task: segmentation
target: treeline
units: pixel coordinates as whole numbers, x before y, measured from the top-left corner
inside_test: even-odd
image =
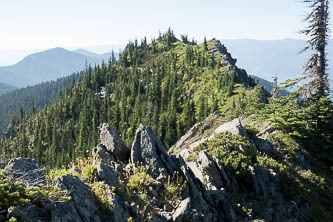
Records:
[[[210,52],[213,44],[205,41],[202,45],[186,44],[178,40],[170,30],[148,44],[146,38],[141,41],[130,42],[124,50],[118,61],[113,58],[106,64],[86,69],[83,79],[64,92],[55,104],[45,107],[41,112],[30,117],[22,116],[18,119],[11,122],[6,133],[6,137],[0,143],[2,158],[7,158],[19,156],[32,157],[40,163],[49,167],[59,167],[72,161],[79,157],[90,155],[91,149],[99,143],[99,124],[106,122],[113,126],[128,145],[132,143],[136,130],[140,123],[150,125],[167,148],[174,144],[179,137],[198,121],[203,119],[209,114],[217,110],[227,110],[235,115],[244,114],[262,103],[262,92],[259,87],[249,88],[236,84],[238,80],[237,76],[241,74],[247,78],[246,85],[250,83],[251,79],[235,66],[226,65],[221,57],[212,56]],[[247,104],[256,104],[251,107]]]

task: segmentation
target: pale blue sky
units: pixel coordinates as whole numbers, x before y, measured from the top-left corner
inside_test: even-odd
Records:
[[[145,35],[149,38],[158,35],[159,30],[163,31],[170,27],[178,34],[187,34],[201,41],[205,35],[209,39],[214,37],[218,39],[237,39],[241,38],[264,39],[301,38],[297,33],[302,27],[302,17],[305,11],[304,4],[296,0],[167,0],[161,1],[153,0],[30,0],[8,0],[0,2],[0,25],[1,29],[0,42],[0,51],[31,49],[42,49],[54,47],[68,47],[113,44],[125,44],[130,39],[141,38]]]

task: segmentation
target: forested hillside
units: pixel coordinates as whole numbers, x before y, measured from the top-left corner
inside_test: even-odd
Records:
[[[0,137],[2,136],[12,117],[12,121],[11,125],[15,123],[15,119],[20,118],[28,115],[35,114],[47,105],[49,104],[53,104],[58,97],[60,93],[65,91],[66,88],[71,88],[71,86],[74,82],[79,81],[80,75],[82,78],[82,74],[73,74],[67,77],[60,78],[54,81],[46,82],[24,88],[18,89],[8,93],[0,95],[0,114]]]
[[[111,59],[108,64],[95,67],[88,67],[84,74],[84,79],[65,92],[54,105],[49,105],[39,113],[29,117],[22,115],[15,123],[11,123],[1,144],[3,159],[18,156],[35,158],[38,162],[49,167],[60,166],[75,160],[81,156],[88,156],[91,150],[98,142],[98,128],[102,122],[106,122],[116,129],[126,144],[130,144],[140,123],[150,125],[163,143],[168,147],[174,144],[193,124],[204,119],[208,114],[218,110],[228,113],[229,118],[252,113],[260,107],[266,99],[265,92],[259,87],[254,87],[252,79],[248,77],[245,71],[236,67],[235,62],[224,46],[215,40],[207,41],[197,46],[195,42],[178,41],[171,30],[149,44],[146,39],[129,43],[118,60]]]

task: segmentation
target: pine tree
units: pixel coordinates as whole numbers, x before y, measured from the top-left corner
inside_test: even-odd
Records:
[[[308,27],[301,32],[309,37],[308,44],[303,50],[304,52],[311,48],[314,52],[305,67],[305,72],[311,80],[307,85],[311,94],[317,94],[322,97],[323,96],[328,96],[329,92],[329,87],[328,82],[327,71],[326,46],[328,42],[329,34],[329,0],[304,0],[304,2],[309,4],[311,11],[308,15],[305,20],[309,23]]]
[[[208,46],[207,41],[205,36],[204,39],[204,50],[207,51],[208,51]]]

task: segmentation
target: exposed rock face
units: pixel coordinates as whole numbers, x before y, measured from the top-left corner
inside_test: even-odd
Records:
[[[197,123],[184,135],[176,142],[176,144],[171,147],[168,152],[170,154],[174,154],[180,149],[184,146],[185,146],[188,141],[193,138],[193,137],[200,129],[201,124],[199,123]]]
[[[167,154],[163,145],[157,138],[149,127],[143,126],[142,123],[136,132],[136,135],[132,146],[131,153],[131,160],[134,165],[147,165],[151,168],[149,169],[151,174],[155,179],[162,175],[166,180],[169,176],[173,176],[176,167],[175,163],[171,157]]]
[[[8,176],[13,176],[15,180],[20,180],[26,183],[26,185],[32,186],[36,184],[45,183],[45,178],[36,160],[34,160],[27,158],[14,158],[16,159],[11,159],[5,168],[5,174],[10,175]]]
[[[210,53],[212,53],[220,55],[223,60],[224,60],[226,64],[224,65],[234,66],[236,64],[237,60],[238,59],[233,59],[231,55],[227,50],[227,49],[224,45],[223,46],[219,40],[214,39],[212,40],[211,40],[213,47],[210,51]]]
[[[96,222],[100,221],[97,210],[94,197],[88,186],[83,183],[78,177],[67,174],[58,178],[56,181],[57,185],[60,189],[70,191],[71,200],[63,204],[59,204],[61,210],[58,208],[52,216],[53,221],[77,221],[79,217],[80,219],[79,221],[89,222],[87,221]],[[71,210],[62,211],[67,208]]]
[[[100,136],[101,144],[103,144],[107,151],[113,155],[116,159],[117,160],[125,162],[129,160],[130,154],[130,150],[116,133],[114,129],[112,129],[109,125],[104,123],[101,128],[100,131]]]

